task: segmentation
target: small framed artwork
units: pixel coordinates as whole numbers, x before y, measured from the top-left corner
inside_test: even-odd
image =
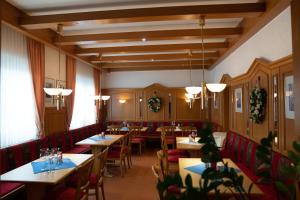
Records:
[[[55,87],[56,80],[54,79],[45,77],[45,83],[44,87],[47,88],[51,88]],[[52,104],[52,97],[49,95],[45,93],[45,102],[47,105]]]
[[[288,75],[290,76],[286,76],[284,81],[284,85],[285,103],[285,114],[286,118],[290,119],[294,119],[295,115],[294,95],[293,91],[294,85],[293,75]]]
[[[242,105],[243,107],[242,102],[242,88],[236,88],[234,92],[235,96],[235,112],[243,113],[242,112]]]

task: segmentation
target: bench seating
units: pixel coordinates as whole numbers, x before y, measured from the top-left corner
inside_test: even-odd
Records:
[[[253,182],[257,184],[260,189],[264,192],[264,196],[262,199],[266,200],[283,199],[281,200],[287,199],[285,195],[280,193],[275,187],[274,183],[266,184],[258,183],[257,169],[260,163],[256,156],[256,151],[258,144],[255,142],[234,132],[230,131],[227,134],[225,146],[224,150],[221,151],[222,156],[230,159],[234,161],[237,165]],[[272,152],[272,169],[271,174],[274,181],[280,180],[286,183],[286,184],[290,184],[291,182],[288,177],[287,177],[282,173],[281,168],[291,164],[290,160],[286,157],[282,155],[277,152]]]
[[[156,131],[157,128],[164,126],[171,126],[171,123],[173,122],[167,121],[151,121],[143,122],[145,121],[142,121],[138,122],[127,122],[129,125],[134,126],[139,126],[148,127],[148,129],[147,131],[142,133],[141,136],[149,140],[153,139],[156,140],[160,140],[161,136],[161,133]],[[175,123],[177,126],[179,122],[182,126],[191,126],[195,127],[199,130],[203,128],[203,126],[207,125],[208,123],[208,122],[200,121],[183,121],[185,122],[180,121],[176,121]],[[219,125],[214,123],[210,123],[212,126],[213,131],[217,131],[221,129],[221,125],[220,127]],[[107,123],[108,127],[110,125],[121,125],[122,123],[122,121],[111,121]],[[180,135],[181,137],[181,133],[177,133],[179,137]]]
[[[77,129],[71,130],[66,133],[64,132],[55,134],[20,144],[11,146],[6,148],[0,149],[0,174],[2,174],[25,164],[39,158],[39,148],[53,148],[57,147],[61,149],[63,153],[85,153],[90,151],[90,146],[76,146],[75,143],[86,138],[91,136],[97,133],[101,132],[101,128],[99,124],[95,124],[91,125]],[[25,186],[22,183],[0,182],[0,199]]]

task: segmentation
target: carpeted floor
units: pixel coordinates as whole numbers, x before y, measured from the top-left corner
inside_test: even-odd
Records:
[[[132,159],[133,163],[133,167],[127,170],[123,178],[120,175],[120,171],[118,167],[109,168],[110,173],[114,176],[111,178],[105,178],[104,183],[104,187],[106,200],[158,200],[159,198],[155,187],[156,185],[156,180],[150,167],[157,162],[156,151],[152,150],[148,150],[141,155],[141,156],[137,155],[133,155]],[[89,199],[93,200],[96,198],[91,195]]]

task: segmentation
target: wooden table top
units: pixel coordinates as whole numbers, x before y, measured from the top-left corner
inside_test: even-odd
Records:
[[[86,145],[102,147],[106,147],[111,146],[111,145],[119,140],[125,136],[123,135],[114,135],[108,134],[104,136],[109,137],[113,138],[112,139],[106,140],[102,140],[96,141],[89,138],[87,138],[83,140],[76,143],[76,145]]]
[[[179,158],[179,171],[181,178],[182,176],[183,184],[185,185],[184,181],[187,175],[190,174],[192,178],[193,186],[194,187],[199,188],[199,181],[201,177],[202,176],[198,174],[193,172],[186,169],[184,168],[197,165],[203,163],[200,158]],[[243,175],[244,179],[244,187],[246,190],[247,191],[249,187],[252,182],[250,178],[245,174],[242,171],[237,174],[242,175]],[[253,184],[253,186],[251,192],[252,195],[263,195],[263,192],[259,189],[257,185]],[[227,162],[229,167],[231,167],[239,169],[233,161],[229,159],[224,159],[225,163]],[[221,186],[220,189],[221,193],[223,192],[228,193],[232,193],[228,190],[225,190],[224,186]]]
[[[173,130],[176,132],[182,132],[183,130],[179,127],[175,126],[177,127]],[[156,130],[156,132],[162,132],[162,127],[158,127]],[[192,131],[196,131],[197,133],[197,129],[194,127]]]
[[[69,175],[77,168],[72,168],[56,170],[54,172],[48,173],[50,172],[45,172],[34,174],[33,171],[31,163],[28,163],[8,172],[0,176],[1,181],[23,182],[28,183],[37,183],[52,184],[56,184]],[[63,158],[69,158],[78,166],[85,162],[93,156],[92,154],[63,154]],[[41,161],[38,159],[34,161]]]
[[[119,130],[122,132],[128,132],[129,130],[129,128],[127,127],[123,127]],[[142,127],[141,130],[141,132],[146,132],[148,129],[148,127]],[[107,127],[106,131],[110,131],[110,127],[108,125],[108,129]]]
[[[200,150],[203,145],[203,144],[196,142],[201,138],[197,137],[196,136],[195,142],[189,142],[189,137],[176,137],[176,147],[177,149],[186,150]]]

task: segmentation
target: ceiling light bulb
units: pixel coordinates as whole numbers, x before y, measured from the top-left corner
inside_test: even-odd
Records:
[[[127,101],[125,99],[121,99],[120,98],[119,103],[123,104]]]
[[[142,38],[142,42],[146,42],[146,38]]]

